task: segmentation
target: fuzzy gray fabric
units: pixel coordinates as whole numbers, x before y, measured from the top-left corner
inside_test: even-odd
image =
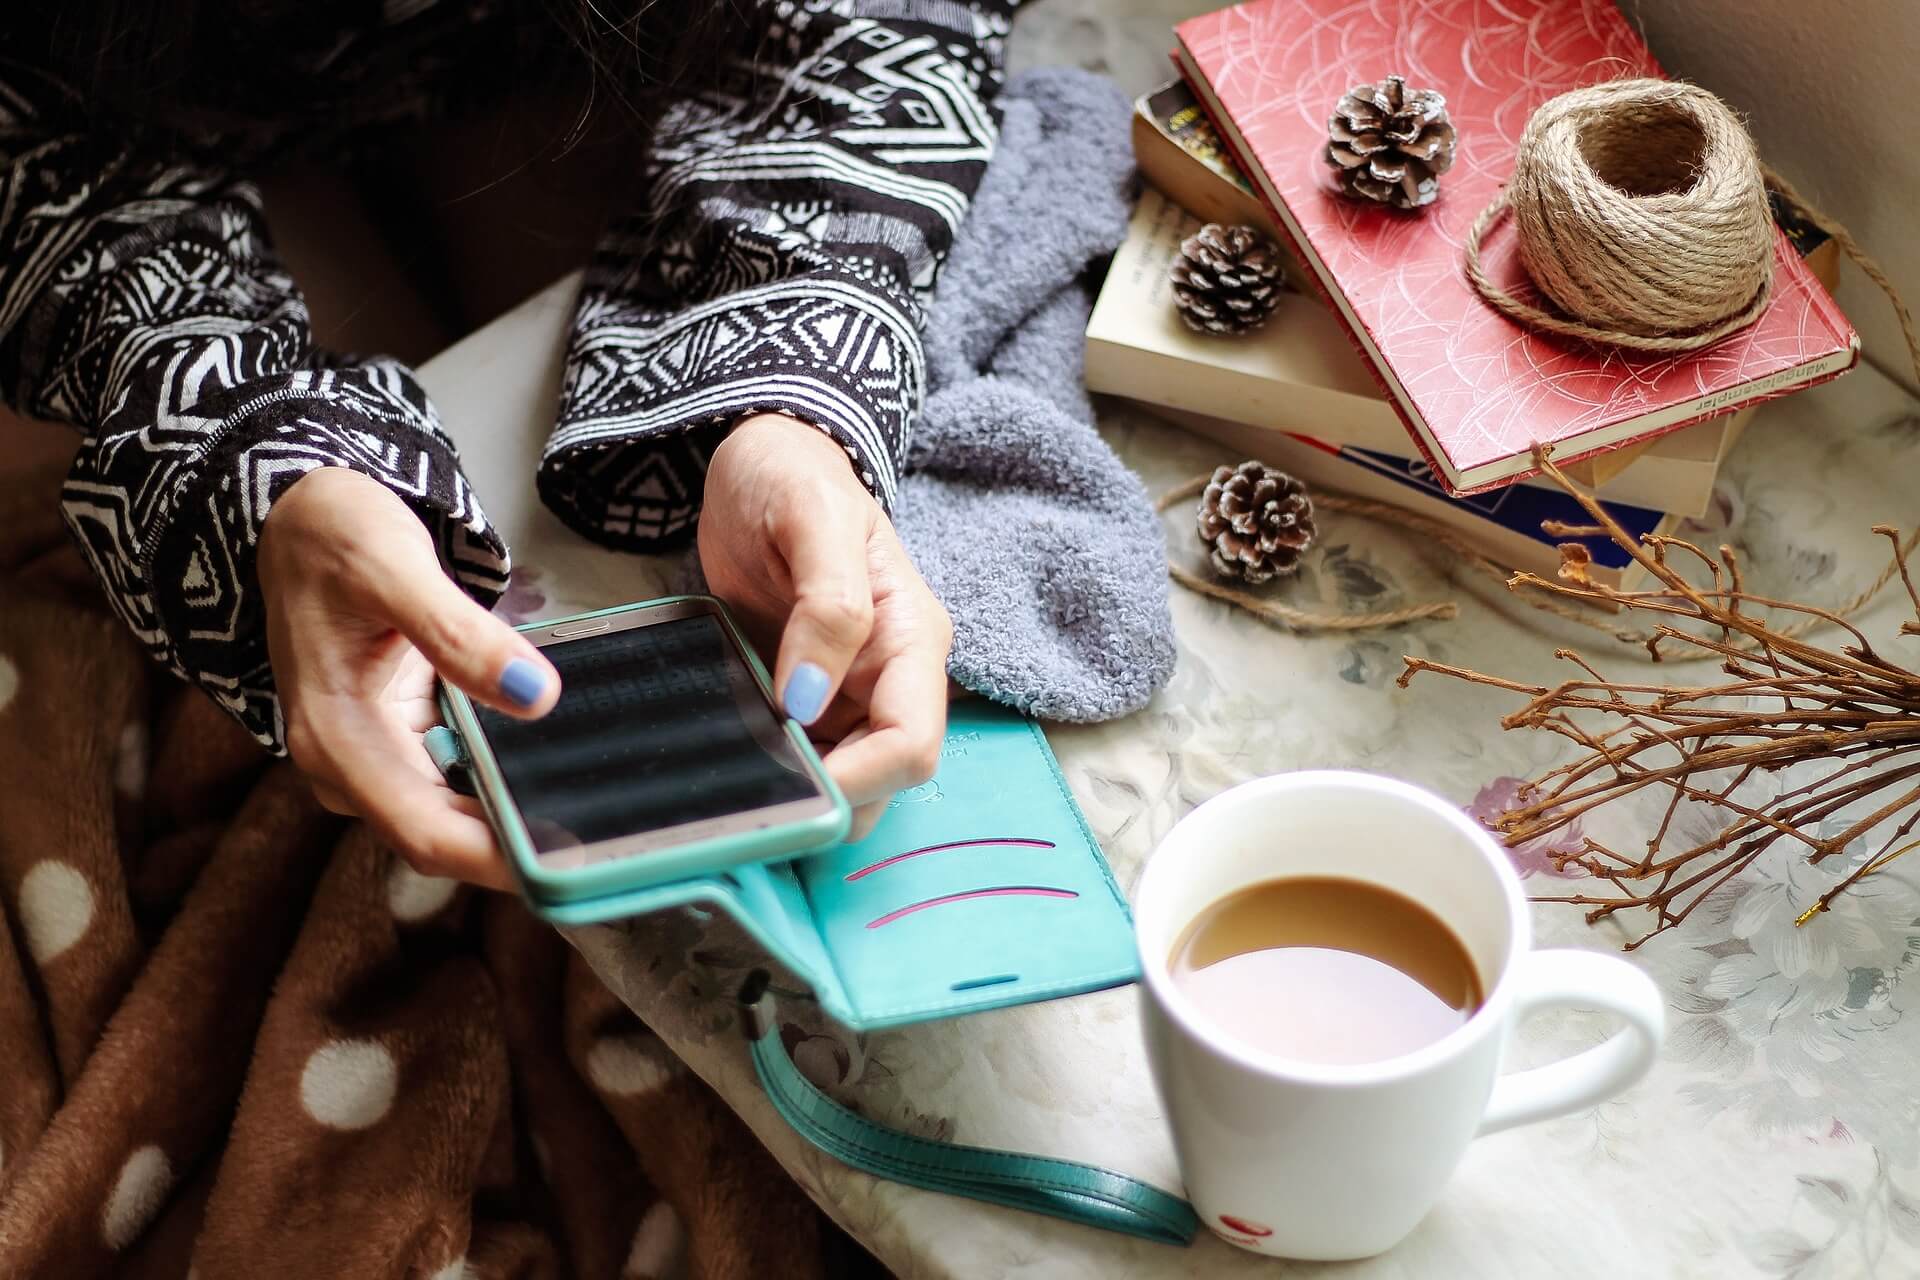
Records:
[[[925,337],[930,392],[913,436],[894,519],[913,559],[954,620],[953,678],[971,690],[1048,720],[1088,722],[1115,718],[1142,707],[1171,675],[1175,658],[1163,535],[1144,486],[1097,434],[1083,378],[1084,329],[1091,306],[1091,268],[1121,244],[1128,220],[1134,165],[1129,138],[1130,104],[1109,80],[1078,70],[1050,67],[1011,78],[999,99],[1004,116],[998,147],[939,280]]]

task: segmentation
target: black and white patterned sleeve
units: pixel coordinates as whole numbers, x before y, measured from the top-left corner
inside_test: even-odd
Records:
[[[728,426],[750,412],[781,411],[812,423],[844,445],[865,485],[889,507],[925,379],[920,337],[924,303],[992,152],[997,130],[991,106],[1012,5],[994,0],[779,0],[762,6],[770,28],[752,74],[672,110],[648,156],[645,201],[605,240],[587,276],[568,356],[559,421],[540,465],[539,486],[546,503],[572,527],[600,541],[637,549],[656,548],[690,532],[699,514],[706,461]]]
[[[71,423],[86,437],[63,493],[64,516],[116,609],[157,660],[204,689],[263,743],[280,748],[282,725],[268,661],[254,562],[257,537],[271,505],[297,478],[320,466],[345,466],[375,478],[403,497],[435,534],[448,570],[475,596],[489,601],[504,587],[508,558],[459,471],[455,451],[413,375],[393,360],[337,361],[313,350],[304,300],[269,248],[256,191],[241,181],[68,126],[70,102],[61,88],[29,71],[0,62],[0,399],[27,416]]]

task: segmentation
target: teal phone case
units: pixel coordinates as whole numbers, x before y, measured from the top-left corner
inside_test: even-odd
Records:
[[[1037,724],[999,704],[970,700],[954,704],[939,769],[933,781],[898,795],[872,834],[860,841],[786,862],[736,867],[727,872],[582,901],[535,905],[544,917],[562,925],[586,924],[687,905],[724,912],[813,990],[824,1010],[848,1026],[865,1031],[1124,985],[1140,972],[1127,904]]]
[[[554,919],[557,906],[571,902],[597,903],[612,895],[734,865],[767,860],[838,844],[850,829],[851,809],[825,770],[801,726],[783,716],[780,729],[832,804],[820,817],[695,841],[640,858],[614,860],[561,871],[542,865],[519,818],[502,812],[509,790],[488,752],[459,751],[517,884],[535,912]],[[708,605],[741,654],[768,702],[776,707],[767,671],[723,604],[713,597],[680,595],[526,624],[518,630],[545,629],[585,620],[691,602]],[[479,726],[471,702],[457,689],[442,683],[438,694],[444,722],[464,741],[479,738]],[[446,768],[431,732],[427,747],[444,774]]]

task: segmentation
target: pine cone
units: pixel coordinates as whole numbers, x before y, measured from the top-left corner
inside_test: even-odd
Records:
[[[1401,76],[1390,75],[1377,85],[1357,85],[1339,100],[1330,119],[1326,160],[1335,168],[1341,189],[1349,196],[1407,209],[1428,205],[1438,196],[1438,177],[1452,167],[1456,138],[1442,95],[1430,89],[1408,90]]]
[[[1196,524],[1201,540],[1210,546],[1212,564],[1221,575],[1257,584],[1296,570],[1315,535],[1311,500],[1303,484],[1286,473],[1251,460],[1234,467],[1219,466],[1203,491]]]
[[[1191,329],[1219,335],[1234,335],[1258,328],[1271,316],[1278,303],[1283,284],[1280,252],[1270,240],[1250,226],[1209,223],[1185,240],[1169,272],[1176,307]]]

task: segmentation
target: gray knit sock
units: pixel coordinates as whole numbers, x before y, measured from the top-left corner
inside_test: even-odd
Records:
[[[1014,77],[999,99],[1004,116],[999,146],[940,279],[925,335],[931,391],[916,429],[894,519],[916,563],[954,619],[955,644],[949,672],[964,686],[1038,716],[1067,721],[1099,721],[1137,710],[1170,677],[1175,657],[1162,533],[1142,483],[1098,436],[1084,387],[1081,356],[1091,299],[1083,282],[1090,266],[1113,251],[1125,236],[1134,170],[1129,138],[1130,105],[1109,80],[1073,69],[1043,69]]]

